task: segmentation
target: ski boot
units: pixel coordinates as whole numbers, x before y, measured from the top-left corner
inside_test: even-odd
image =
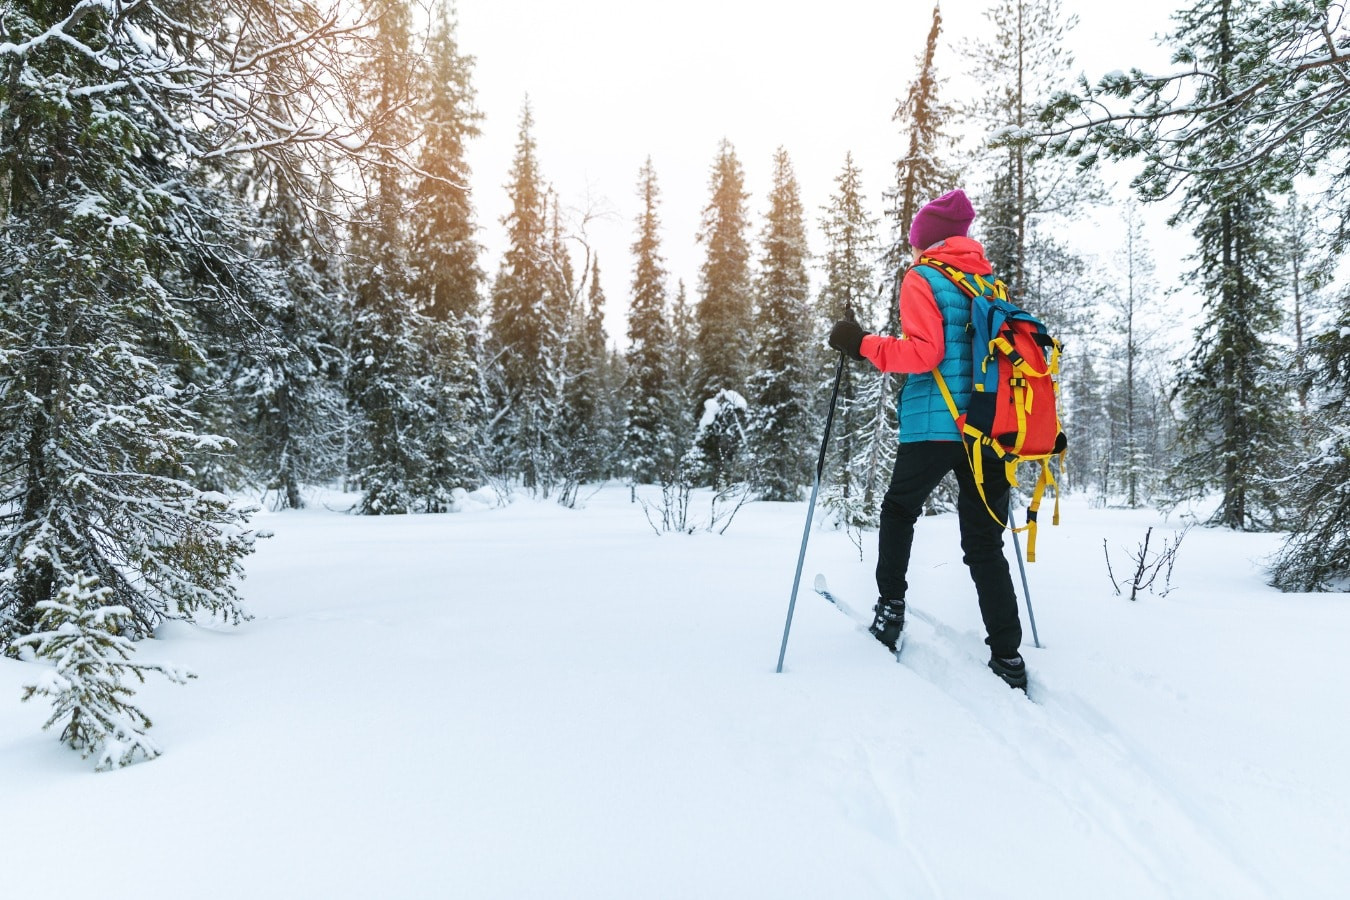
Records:
[[[987,666],[1006,683],[1013,688],[1019,689],[1025,692],[1027,687],[1027,673],[1025,664],[1020,655],[1015,654],[1010,657],[1001,657],[992,654]]]
[[[901,599],[878,598],[874,608],[875,618],[868,630],[876,639],[890,650],[895,653],[903,630],[905,609],[905,601]]]

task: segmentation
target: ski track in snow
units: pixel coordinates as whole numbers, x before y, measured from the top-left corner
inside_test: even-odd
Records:
[[[878,797],[883,798],[895,838],[891,845],[901,847],[905,852],[906,859],[918,870],[927,889],[927,895],[936,898],[944,898],[946,894],[937,875],[928,864],[923,854],[916,849],[919,845],[899,814],[890,792],[886,786],[887,776],[892,770],[892,761],[880,762],[873,751],[863,746],[864,769]]]
[[[1278,893],[1244,861],[1243,855],[1218,824],[1185,800],[1187,793],[1169,779],[1147,751],[1130,743],[1093,704],[1071,689],[1046,680],[1029,659],[1029,692],[1024,696],[1000,683],[987,669],[985,644],[978,634],[960,632],[911,604],[907,611],[906,642],[898,662],[945,694],[984,730],[1009,747],[1025,772],[1089,822],[1107,830],[1122,850],[1142,863],[1161,896],[1186,897],[1221,895],[1231,897],[1266,897]],[[1189,870],[1205,874],[1181,885],[1158,874]],[[944,894],[921,860],[916,860],[934,897]],[[1215,872],[1231,872],[1230,882],[1219,891],[1212,878]],[[1128,821],[1131,811],[1138,811],[1152,822]],[[887,791],[871,768],[878,790]],[[871,638],[860,623],[861,636]]]
[[[1270,896],[1274,889],[1251,868],[1221,827],[1186,800],[1186,795],[1144,749],[1128,741],[1101,711],[1081,695],[1062,686],[1045,684],[1045,676],[1030,666],[1029,688],[1024,697],[1001,686],[986,669],[986,647],[978,634],[958,631],[911,604],[907,610],[906,639],[898,661],[954,701],[985,731],[1014,751],[1024,772],[1049,789],[1086,820],[1107,828],[1123,851],[1143,862],[1160,894],[1181,897],[1200,895],[1214,888],[1208,880],[1180,887],[1153,874],[1181,869],[1198,858],[1222,863],[1222,869],[1240,874],[1240,883],[1228,886],[1232,896]],[[870,640],[863,612],[830,590],[823,576],[817,575],[813,589],[854,622],[861,636]],[[1168,818],[1167,826],[1143,829],[1125,819],[1123,811],[1143,806],[1156,811],[1151,818]],[[877,790],[886,792],[874,768],[868,766]],[[1151,831],[1161,837],[1150,842],[1139,839],[1139,833]],[[923,623],[924,638],[914,640],[915,621]],[[927,880],[935,897],[943,894],[929,873]],[[1082,768],[1067,769],[1062,764],[1069,760]]]

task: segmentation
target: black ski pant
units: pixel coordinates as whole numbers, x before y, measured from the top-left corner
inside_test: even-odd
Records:
[[[986,641],[994,654],[1004,658],[1017,655],[1022,637],[1016,597],[1007,560],[1003,552],[1003,526],[991,516],[979,494],[963,444],[955,441],[925,441],[900,444],[890,485],[883,500],[880,515],[879,549],[876,577],[881,598],[905,598],[915,524],[929,495],[948,472],[954,472],[959,488],[957,508],[964,562],[975,585],[987,636]],[[985,493],[990,508],[1006,523],[1010,488],[1002,465],[997,460],[988,460],[983,468]]]

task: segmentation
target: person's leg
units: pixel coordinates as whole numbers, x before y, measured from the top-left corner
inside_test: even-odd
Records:
[[[1003,551],[1003,523],[1007,522],[1010,489],[1002,463],[986,457],[983,465],[985,502],[981,500],[969,463],[963,457],[954,467],[959,486],[958,513],[964,559],[976,588],[987,635],[986,641],[994,655],[1005,659],[1018,656],[1022,635],[1016,596],[1008,563]],[[958,446],[956,452],[964,457],[964,448]],[[990,513],[990,509],[1000,518],[998,522]]]
[[[903,600],[907,589],[906,575],[912,546],[915,522],[922,512],[923,504],[951,466],[950,448],[960,445],[941,442],[900,443],[890,484],[882,502],[880,514],[876,578],[879,596],[886,599]]]

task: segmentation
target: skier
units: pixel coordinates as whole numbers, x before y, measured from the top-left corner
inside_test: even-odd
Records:
[[[1007,522],[1010,487],[1002,465],[983,465],[985,501],[981,499],[961,437],[932,371],[936,368],[944,378],[959,412],[967,412],[973,384],[970,300],[946,275],[932,267],[913,265],[905,274],[899,292],[900,338],[866,333],[854,322],[842,320],[833,325],[829,345],[859,361],[867,359],[881,371],[908,374],[898,405],[899,447],[892,477],[881,507],[876,579],[879,592],[870,632],[894,652],[904,625],[907,574],[916,522],[929,495],[948,472],[954,473],[959,487],[958,514],[964,560],[974,582],[991,652],[989,667],[1010,686],[1025,689],[1028,674],[1019,652],[1022,633],[1009,565],[1003,553],[1002,525],[990,513]],[[908,237],[915,264],[925,255],[966,273],[990,276],[993,271],[981,244],[966,236],[976,214],[964,191],[954,190],[925,205],[914,217]]]

